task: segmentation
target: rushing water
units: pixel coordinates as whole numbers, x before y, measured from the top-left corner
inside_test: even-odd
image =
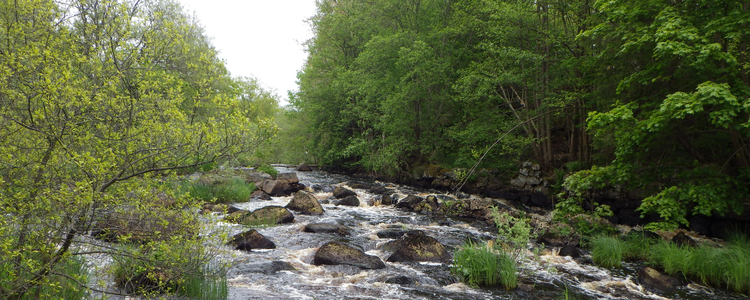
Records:
[[[457,281],[450,271],[450,265],[437,263],[386,263],[386,269],[368,270],[350,266],[312,265],[313,258],[318,246],[330,241],[342,241],[362,249],[366,254],[379,256],[384,262],[389,254],[380,250],[380,246],[392,240],[379,238],[376,233],[384,229],[395,228],[422,230],[452,250],[469,240],[487,240],[495,237],[495,232],[484,226],[474,226],[461,220],[441,219],[395,209],[391,206],[367,205],[374,196],[363,190],[354,189],[361,203],[360,207],[338,206],[323,203],[325,213],[320,216],[296,214],[294,223],[258,229],[260,233],[274,241],[277,249],[251,252],[223,249],[230,255],[233,265],[228,274],[229,299],[583,299],[738,299],[742,297],[693,284],[688,285],[669,295],[658,295],[647,291],[637,283],[636,269],[641,266],[626,264],[625,268],[616,270],[602,269],[590,263],[590,257],[586,252],[578,259],[558,256],[553,249],[541,249],[533,243],[529,243],[529,250],[521,260],[521,286],[512,292],[501,289],[475,289]],[[313,171],[296,173],[304,185],[336,186],[354,180],[348,177]],[[344,225],[351,228],[351,235],[346,237],[328,234],[302,232],[308,223],[327,223]],[[275,197],[269,201],[257,201],[235,204],[238,208],[251,210],[270,205],[285,206],[292,197]],[[407,193],[420,193],[403,186],[390,186],[398,191],[400,200]],[[239,225],[221,224],[230,228],[233,235],[247,229]],[[318,192],[317,196],[320,200],[329,197],[330,193]],[[293,172],[293,169],[277,166],[280,172]],[[395,278],[406,284],[384,283]]]

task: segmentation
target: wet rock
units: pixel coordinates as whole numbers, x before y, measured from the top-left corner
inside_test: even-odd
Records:
[[[382,230],[376,233],[376,235],[380,238],[394,239],[398,239],[402,237],[405,234],[411,230],[391,228],[393,229],[388,229]]]
[[[672,238],[671,242],[677,244],[678,246],[693,247],[697,247],[698,245],[691,237],[687,236],[684,232],[680,232]]]
[[[393,203],[393,199],[390,194],[386,194],[388,193],[384,194],[383,194],[380,202],[382,206],[383,205],[392,205]]]
[[[578,246],[580,239],[580,237],[570,225],[562,223],[557,223],[547,230],[540,236],[537,239],[537,243],[542,243],[546,246],[558,247],[569,246]]]
[[[423,198],[420,197],[415,195],[408,195],[408,196],[401,200],[396,203],[395,207],[398,208],[404,208],[410,210],[414,210],[417,206],[417,205],[423,201]]]
[[[253,229],[246,232],[235,235],[231,239],[227,244],[228,245],[233,246],[237,250],[251,251],[253,249],[275,249],[276,247],[274,243],[269,239]]]
[[[385,283],[402,285],[403,286],[413,285],[419,281],[407,276],[400,275],[398,276],[391,277],[385,280]]]
[[[256,190],[256,191],[252,193],[250,197],[251,199],[262,200],[272,200],[271,196],[267,193],[262,190]]]
[[[293,198],[286,206],[286,208],[297,211],[299,211],[304,214],[315,215],[319,215],[325,213],[321,205],[315,196],[315,195],[309,192],[301,190],[296,193]]]
[[[638,281],[648,290],[661,293],[667,293],[672,291],[682,284],[681,283],[680,280],[670,276],[662,274],[656,270],[649,267],[645,267],[638,272]]]
[[[320,223],[313,223],[306,225],[303,231],[305,232],[318,233],[331,233],[336,234],[342,236],[346,236],[350,235],[350,228],[346,226],[336,224]]]
[[[359,267],[365,269],[381,269],[386,267],[382,260],[376,256],[367,255],[363,251],[338,242],[329,242],[319,248],[314,257],[313,264],[318,265],[349,265]]]
[[[348,183],[349,187],[350,187],[354,189],[362,189],[367,190],[374,186],[374,185],[375,184],[358,182]]]
[[[368,190],[370,194],[377,194],[381,195],[386,194],[392,194],[393,192],[394,191],[389,189],[384,186],[379,185],[375,185]]]
[[[356,193],[348,189],[341,187],[336,187],[334,191],[333,192],[333,196],[338,199],[340,199],[344,198],[348,196],[356,196]]]
[[[435,239],[419,231],[411,231],[396,241],[394,253],[386,260],[390,262],[412,262],[419,261],[442,262],[448,262],[452,259],[445,247]]]
[[[277,181],[281,181],[286,182],[290,184],[294,184],[299,183],[299,180],[295,172],[286,172],[284,173],[279,173],[276,178]]]
[[[285,196],[287,191],[290,187],[289,182],[281,180],[264,180],[260,185],[261,190],[268,194],[272,196]]]
[[[230,214],[235,212],[240,211],[240,209],[228,204],[221,204],[205,203],[202,208],[203,213],[204,212],[212,212],[225,213]]]
[[[271,262],[258,263],[250,264],[240,264],[236,265],[229,270],[228,269],[227,277],[229,278],[238,277],[236,276],[252,273],[260,273],[268,275],[273,275],[280,271],[297,271],[290,263],[282,261],[273,261]]]
[[[543,193],[535,192],[530,195],[529,205],[533,206],[537,207],[551,209],[552,207],[552,202],[550,198]]]
[[[239,224],[250,225],[263,225],[274,224],[291,223],[294,219],[294,215],[286,208],[278,206],[267,206],[251,212],[243,210],[235,212],[225,218],[226,221]]]
[[[325,185],[315,184],[310,187],[314,190],[312,191],[319,192],[330,193],[334,191],[334,188],[328,185]]]
[[[560,249],[560,250],[558,254],[560,256],[568,256],[572,258],[576,258],[580,257],[580,252],[577,247],[573,246],[565,246]]]
[[[359,200],[356,196],[352,195],[350,196],[344,197],[344,198],[340,200],[336,203],[337,205],[354,206],[358,206],[360,205],[360,201]]]
[[[312,169],[309,165],[304,162],[302,162],[296,169],[296,171],[308,172],[313,170]]]
[[[244,174],[244,178],[246,182],[251,182],[258,183],[262,182],[266,180],[273,180],[272,176],[266,173],[262,172],[251,172]]]

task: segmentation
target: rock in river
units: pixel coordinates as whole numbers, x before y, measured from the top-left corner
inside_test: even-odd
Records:
[[[359,267],[365,269],[381,269],[386,267],[382,260],[376,256],[367,255],[362,251],[339,242],[329,242],[320,247],[314,257],[313,264],[318,265],[326,264],[327,265],[349,265]]]

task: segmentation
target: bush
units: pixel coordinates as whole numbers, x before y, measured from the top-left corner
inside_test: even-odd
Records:
[[[46,282],[32,287],[18,300],[47,298],[51,299],[55,298],[62,299],[85,299],[88,291],[77,282],[87,283],[90,275],[83,260],[75,256],[73,257],[66,257],[59,263],[55,266]],[[15,284],[11,282],[14,278],[19,282],[28,282],[32,278],[18,278],[12,261],[4,260],[0,264],[0,291],[5,291],[18,292],[11,290]],[[27,255],[23,255],[25,261],[39,255],[30,251]]]
[[[638,232],[633,232],[625,238],[623,252],[623,258],[627,260],[645,260],[649,259],[648,254],[652,246],[656,241],[652,238],[647,237],[645,234]]]
[[[472,286],[493,286],[500,285],[509,290],[514,289],[517,285],[518,278],[517,272],[516,261],[508,254],[498,250],[487,244],[479,245],[470,242],[463,246],[454,254],[453,271],[462,281]]]
[[[176,239],[172,242],[154,243],[139,247],[121,245],[118,255],[114,255],[114,276],[116,284],[124,293],[150,296],[160,294],[173,294],[196,299],[226,299],[227,291],[226,274],[224,266],[214,266],[209,264],[209,257],[199,243],[186,242]]]
[[[624,244],[620,239],[614,237],[604,236],[598,236],[591,239],[592,255],[592,259],[597,265],[609,268],[621,266],[621,262],[623,258]]]

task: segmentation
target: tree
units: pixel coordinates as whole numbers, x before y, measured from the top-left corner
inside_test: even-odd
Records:
[[[0,224],[0,273],[5,278],[0,290],[2,298],[17,299],[56,285],[50,281],[59,266],[80,250],[89,230],[94,227],[101,214],[134,202],[132,195],[148,195],[156,192],[129,183],[144,176],[166,174],[171,171],[212,162],[248,151],[274,133],[271,125],[250,120],[250,107],[237,105],[243,99],[230,87],[233,82],[195,21],[185,17],[178,5],[170,1],[69,1],[23,0],[0,2],[0,134],[0,158],[0,208],[4,217]],[[180,236],[171,241],[183,241],[192,237]],[[190,221],[190,212],[183,216]]]
[[[599,47],[600,75],[618,80],[617,95],[611,102],[615,103],[609,111],[589,113],[588,127],[600,141],[615,141],[614,161],[609,165],[582,172],[565,182],[576,192],[612,184],[627,184],[629,188],[646,190],[647,196],[639,209],[644,214],[656,213],[662,221],[650,225],[655,228],[672,228],[679,225],[687,226],[691,215],[722,215],[729,212],[740,213],[748,198],[748,140],[749,95],[747,54],[749,37],[746,25],[750,20],[748,1],[602,1],[597,3],[597,8],[608,20],[584,33],[583,37],[592,38]]]

